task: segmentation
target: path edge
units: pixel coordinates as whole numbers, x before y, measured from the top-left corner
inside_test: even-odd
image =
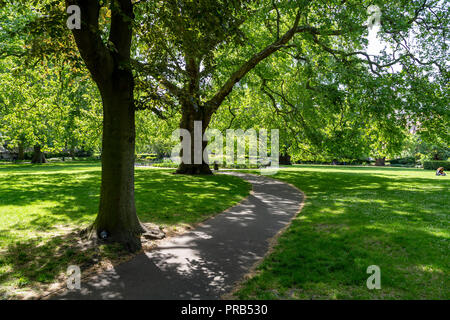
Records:
[[[265,176],[264,177],[275,180],[288,185],[292,187],[298,191],[302,195],[302,200],[299,206],[298,212],[292,217],[286,225],[282,228],[272,237],[267,240],[268,244],[268,248],[266,252],[262,258],[254,263],[250,268],[248,272],[239,280],[234,283],[232,290],[222,295],[219,299],[222,300],[239,300],[234,296],[236,292],[240,290],[247,281],[258,275],[260,271],[257,270],[264,260],[270,256],[274,251],[279,242],[279,239],[284,232],[292,225],[292,221],[298,217],[302,211],[305,205],[307,198],[306,194],[300,189],[294,185],[285,181],[278,179]],[[254,174],[248,173],[244,173],[246,174],[255,176],[260,177],[261,175]]]

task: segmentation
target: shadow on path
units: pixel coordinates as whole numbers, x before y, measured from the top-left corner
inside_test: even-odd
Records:
[[[167,239],[156,249],[139,255],[130,261],[119,265],[105,272],[82,281],[81,290],[67,291],[55,295],[50,299],[218,299],[224,294],[230,291],[233,287],[268,250],[269,240],[285,227],[298,212],[303,199],[299,191],[288,184],[266,177],[235,173],[230,173],[249,181],[253,186],[253,192],[246,200],[226,211],[206,221],[194,230],[180,236]]]

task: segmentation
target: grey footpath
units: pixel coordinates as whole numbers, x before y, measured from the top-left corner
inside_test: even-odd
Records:
[[[165,239],[157,248],[138,255],[131,260],[116,266],[100,274],[82,280],[81,290],[66,290],[50,297],[50,299],[181,299],[219,299],[223,295],[231,291],[234,287],[266,253],[269,247],[269,241],[299,212],[303,197],[301,192],[288,184],[266,177],[240,173],[226,173],[240,177],[250,182],[253,186],[253,193],[239,204],[207,220],[191,231],[179,236]]]

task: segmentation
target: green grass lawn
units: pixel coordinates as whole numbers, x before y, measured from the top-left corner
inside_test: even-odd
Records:
[[[275,249],[258,268],[257,275],[245,283],[236,294],[238,298],[247,299],[450,299],[450,262],[449,177],[436,177],[434,172],[416,169],[314,166],[298,166],[282,170],[274,177],[295,185],[306,193],[307,199],[304,209],[280,238]],[[368,290],[365,281],[370,275],[366,271],[369,265],[378,265],[381,270],[381,290]]]
[[[81,251],[73,247],[74,238],[66,237],[75,229],[80,229],[87,226],[94,220],[98,206],[101,171],[99,163],[75,163],[40,165],[0,165],[0,299],[5,293],[13,294],[17,291],[26,290],[34,284],[51,282],[71,264],[83,265],[116,255],[118,248],[110,245],[99,247],[100,252],[90,250]],[[171,170],[136,168],[135,193],[137,211],[141,221],[154,223],[172,229],[182,225],[195,224],[214,214],[222,211],[238,202],[249,193],[251,185],[238,178],[224,175],[196,177],[173,175]]]
[[[449,277],[450,261],[448,257],[450,233],[449,222],[449,177],[435,177],[434,172],[417,169],[358,167],[300,166],[282,169],[275,177],[294,184],[306,193],[307,199],[304,209],[280,238],[277,246],[261,265],[256,276],[245,283],[235,296],[244,299],[347,299],[362,298],[449,299]],[[28,290],[36,284],[51,283],[71,264],[86,265],[109,257],[116,258],[118,247],[102,246],[96,251],[91,250],[81,251],[73,247],[74,238],[66,236],[74,229],[81,229],[93,221],[97,210],[100,180],[100,167],[98,163],[74,163],[65,164],[29,165],[0,165],[0,282],[0,296]],[[172,175],[172,170],[137,168],[136,173],[136,207],[142,222],[151,222],[171,228],[200,221],[235,204],[248,194],[251,185],[235,177],[222,175],[199,177]],[[367,275],[366,270],[369,265],[378,265],[381,269],[381,290],[369,290],[366,286]]]

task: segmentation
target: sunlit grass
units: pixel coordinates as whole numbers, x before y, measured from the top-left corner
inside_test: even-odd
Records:
[[[275,250],[260,266],[258,275],[246,283],[236,295],[243,299],[446,299],[450,298],[449,282],[450,266],[449,252],[450,246],[449,192],[450,180],[446,177],[435,177],[434,172],[419,169],[325,166],[299,166],[283,169],[274,177],[294,184],[307,194],[307,202],[302,212],[280,238]],[[365,282],[369,276],[366,272],[369,265],[378,265],[381,269],[381,290],[368,290]]]
[[[78,252],[71,247],[73,237],[67,240],[66,235],[74,229],[82,229],[94,221],[98,207],[101,170],[99,163],[59,163],[42,165],[0,165],[0,296],[14,289],[28,286],[36,282],[43,283],[52,282],[58,274],[70,264],[86,264],[105,256],[121,254],[120,248],[102,246],[99,252]],[[228,208],[238,202],[249,193],[251,187],[249,183],[235,177],[226,175],[204,176],[189,176],[173,175],[171,170],[136,168],[135,183],[136,208],[141,221],[154,223],[166,227],[194,224]]]

